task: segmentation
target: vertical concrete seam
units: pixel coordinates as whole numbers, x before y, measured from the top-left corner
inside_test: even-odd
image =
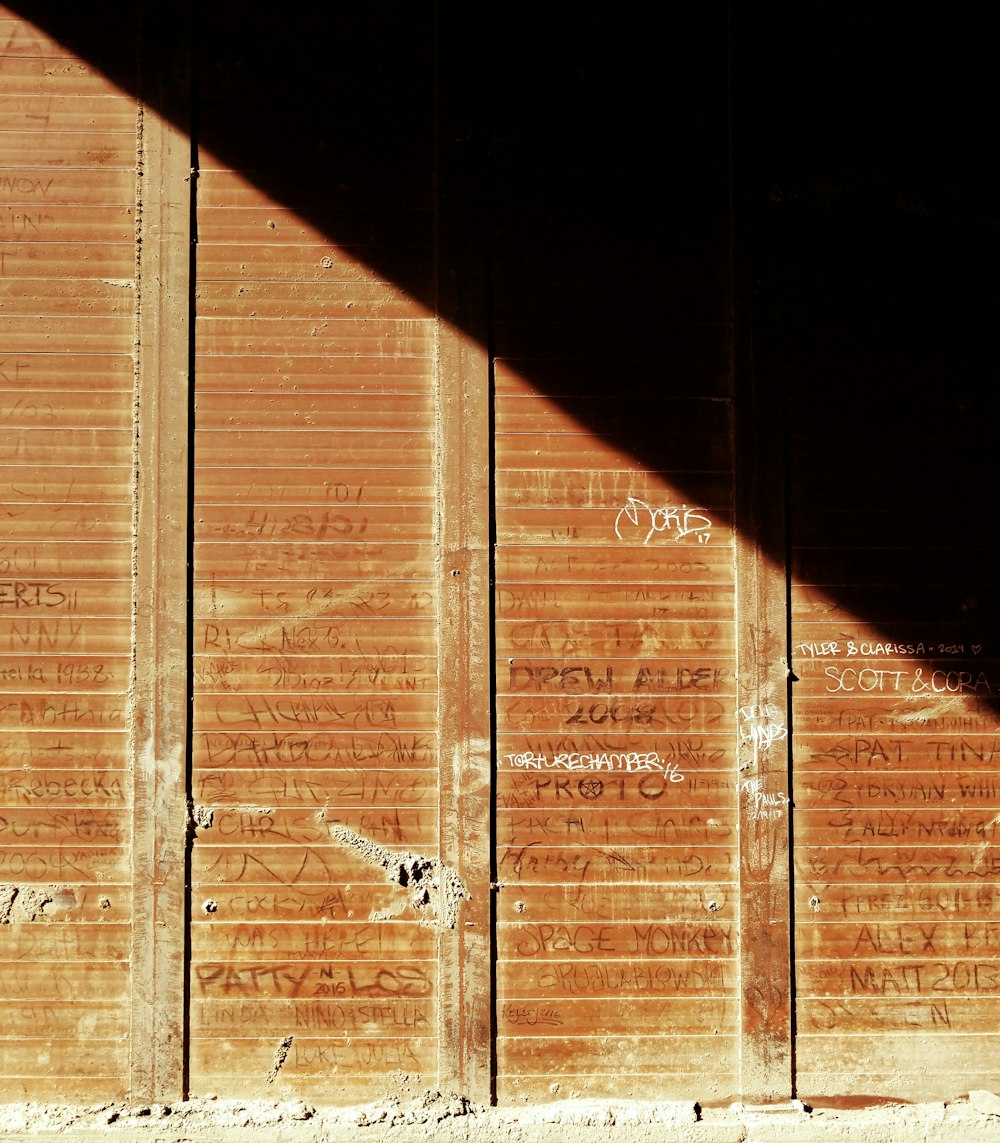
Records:
[[[185,633],[187,628],[184,531],[187,519],[187,378],[189,209],[185,202],[189,160],[182,117],[187,107],[176,23],[159,13],[151,2],[140,4],[138,33],[140,130],[137,142],[139,204],[136,239],[137,295],[133,458],[135,489],[133,509],[133,604],[130,736],[132,848],[131,1021],[129,1083],[132,1100],[171,1102],[184,1092],[186,1036],[184,1015],[185,939],[181,931],[185,915],[186,776]]]
[[[437,819],[437,854],[439,862],[444,860],[442,827],[443,746],[442,717],[444,712],[443,689],[446,667],[444,657],[443,604],[444,546],[446,538],[446,507],[444,493],[444,392],[440,300],[441,251],[440,244],[440,4],[434,3],[435,24],[433,141],[432,282],[434,314],[433,352],[434,482],[434,599],[436,627],[436,715],[435,722],[437,749],[435,808]],[[442,967],[446,962],[444,943],[452,938],[438,929],[435,945],[438,974],[435,1000],[437,1045],[436,1054],[437,1083],[448,1071],[447,1063],[442,1057],[446,1047],[444,999],[446,992],[442,990]]]
[[[145,157],[144,119],[145,109],[140,92],[136,105],[136,144],[134,210],[134,301],[132,346],[133,368],[131,510],[131,534],[130,663],[126,702],[127,748],[130,771],[128,787],[129,837],[132,874],[130,921],[135,926],[135,901],[137,888],[134,881],[136,839],[135,834],[136,781],[135,768],[139,745],[136,724],[137,705],[139,556],[138,547],[140,507],[140,397],[142,344],[141,333],[142,285],[143,188]],[[130,1085],[138,1063],[135,1057],[139,1029],[134,1026],[136,1013],[135,1003],[130,1003],[129,1067]],[[135,988],[134,965],[129,961],[130,987]],[[142,56],[137,44],[137,56]]]

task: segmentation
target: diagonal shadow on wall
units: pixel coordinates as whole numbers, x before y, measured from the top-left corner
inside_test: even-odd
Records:
[[[787,444],[793,571],[834,601],[827,613],[872,622],[889,638],[911,641],[917,628],[942,640],[995,648],[997,635],[995,478],[997,253],[1000,207],[992,134],[998,96],[990,74],[996,19],[985,5],[945,19],[902,3],[815,5],[766,0],[747,6],[563,3],[465,8],[442,1],[384,7],[335,5],[307,12],[222,3],[200,7],[193,17],[198,144],[432,310],[438,307],[432,263],[438,155],[464,156],[475,201],[449,202],[487,242],[469,258],[490,258],[491,348],[591,430],[654,470],[664,467],[662,401],[671,393],[730,397],[735,356],[738,395],[754,391],[758,413]],[[117,82],[130,83],[137,6],[118,0],[99,12],[23,1],[13,7]],[[787,557],[780,538],[769,553],[779,564]]]

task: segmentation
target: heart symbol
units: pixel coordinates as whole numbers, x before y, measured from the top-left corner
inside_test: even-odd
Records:
[[[982,652],[983,646],[982,644],[972,644],[971,650],[974,655],[978,655]]]

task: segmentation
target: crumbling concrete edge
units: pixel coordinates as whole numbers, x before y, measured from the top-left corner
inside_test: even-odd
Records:
[[[0,924],[7,924],[20,921],[35,921],[41,919],[46,905],[54,901],[55,887],[34,884],[2,883],[0,887]]]
[[[312,1107],[301,1099],[268,1100],[194,1099],[169,1105],[127,1105],[108,1103],[87,1108],[53,1107],[37,1104],[0,1105],[0,1140],[31,1138],[37,1140],[94,1137],[95,1133],[121,1139],[245,1141],[249,1130],[274,1143],[365,1143],[440,1143],[485,1143],[501,1137],[509,1143],[563,1143],[568,1136],[578,1143],[725,1143],[897,1143],[902,1139],[930,1143],[993,1143],[1000,1129],[996,1095],[981,1091],[949,1103],[889,1104],[850,1109],[814,1108],[786,1104],[773,1107],[734,1105],[703,1110],[697,1103],[580,1099],[530,1106],[480,1108],[462,1097],[436,1091],[384,1097],[373,1103],[351,1107]]]

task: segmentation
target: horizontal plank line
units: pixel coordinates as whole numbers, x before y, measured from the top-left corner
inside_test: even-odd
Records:
[[[40,247],[38,246],[51,247],[59,246],[72,255],[74,247],[101,248],[109,247],[132,249],[134,242],[124,241],[105,241],[82,238],[74,239],[53,239],[27,238],[23,236],[0,237],[0,245]],[[89,204],[50,204],[57,208],[61,206],[69,206],[73,208],[82,208]],[[111,205],[125,207],[133,205],[128,202]],[[92,278],[72,280],[104,280],[96,275]],[[22,280],[16,277],[9,277],[5,280]],[[131,168],[111,168],[117,170],[131,170]],[[62,171],[69,168],[53,168]],[[58,277],[50,280],[65,280]],[[99,170],[103,168],[93,168]]]
[[[2,199],[2,207],[20,207],[33,209],[38,212],[64,208],[70,210],[85,210],[89,209],[130,211],[135,209],[134,199],[108,200],[61,199],[51,200],[44,198],[36,200],[20,200]],[[88,278],[75,278],[68,275],[61,275],[57,278],[38,278],[25,275],[5,276],[5,281],[69,281],[73,280],[86,281],[95,280]],[[54,167],[30,168],[38,172],[65,171],[75,168]],[[119,173],[129,174],[131,168],[111,168]],[[97,245],[87,239],[78,239],[77,244]],[[17,236],[0,239],[4,242],[17,243]],[[84,168],[89,171],[101,168]],[[19,170],[22,168],[2,168]]]
[[[513,891],[530,889],[551,888],[563,890],[577,887],[564,881],[554,882],[531,881],[529,882],[502,882],[499,887]],[[737,882],[733,880],[721,880],[717,879],[706,882],[677,882],[677,884],[691,885],[695,887],[702,885],[725,886],[736,886]],[[584,882],[584,887],[599,886],[621,889],[629,884],[618,881],[589,881]],[[644,885],[648,889],[657,891],[668,884],[673,886],[674,882],[649,882]],[[637,923],[657,923],[649,922],[640,919]],[[536,847],[505,847],[509,848],[538,848]],[[598,921],[592,923],[616,923]],[[634,923],[630,920],[622,923]],[[344,884],[352,884],[351,881]]]
[[[243,545],[252,544],[255,549],[271,547],[307,546],[326,547],[371,546],[390,549],[408,548],[425,549],[432,553],[438,551],[438,544],[428,541],[355,541],[336,539],[322,540],[305,537],[292,537],[284,539],[264,540],[251,535],[244,538],[226,539],[205,538],[195,541],[195,549],[208,545]],[[366,583],[377,581],[362,576]],[[323,579],[328,583],[331,579]],[[288,581],[295,582],[295,578]]]
[[[636,838],[636,844],[608,844],[602,845],[598,843],[574,844],[554,842],[550,845],[541,845],[537,843],[511,844],[502,842],[497,844],[497,849],[516,850],[523,849],[530,853],[543,850],[574,851],[590,851],[606,857],[609,851],[614,856],[618,850],[628,849],[682,851],[689,852],[693,849],[728,849],[733,848],[722,843],[715,845],[709,842],[694,847],[690,842],[677,844],[644,842]],[[704,806],[677,806],[673,808],[685,811],[700,812],[704,810],[719,810],[732,811],[732,805],[703,807]],[[513,889],[518,885],[537,884],[534,882],[503,883]],[[574,812],[562,806],[560,812]],[[619,864],[628,865],[623,858]],[[532,811],[523,809],[518,812],[524,813]],[[663,813],[669,812],[666,808],[662,808]],[[626,807],[622,812],[628,812]]]
[[[404,1038],[392,1025],[382,1026],[375,1023],[372,1034],[354,1032],[352,1036],[326,1028],[296,1029],[295,1040],[306,1039],[326,1045],[362,1045],[374,1040],[395,1040]],[[233,1031],[198,1030],[191,1033],[191,1040],[198,1043],[227,1042],[233,1038]],[[435,1030],[418,1033],[409,1028],[405,1031],[405,1041],[422,1044],[435,1043],[439,1033]],[[384,1081],[386,1073],[367,1073],[351,1068],[350,1078],[356,1081],[371,1075],[379,1075]],[[212,1073],[210,1079],[214,1081],[221,1081],[230,1077],[217,1073]],[[316,1074],[311,1074],[297,1078],[322,1079],[326,1077]],[[89,1044],[89,1040],[81,1038],[80,1045]],[[209,1077],[205,1075],[204,1082],[210,1086]],[[240,1080],[246,1080],[246,1073],[241,1073]],[[258,997],[254,997],[252,1003],[259,1003]],[[368,1003],[380,1003],[376,1000]]]
[[[253,465],[254,472],[283,472],[287,471],[318,472],[415,472],[419,473],[436,471],[433,465],[374,465],[352,464],[333,470],[324,465],[315,464],[311,465]],[[196,464],[194,468],[195,472],[228,471],[247,468],[252,466],[239,464],[215,465]],[[331,508],[340,504],[346,507],[361,507],[361,505],[352,505],[350,501],[346,502],[330,501]],[[228,433],[242,430],[212,430]],[[351,430],[335,430],[343,433]],[[82,467],[66,465],[65,467]],[[113,467],[111,466],[93,466],[97,467]]]
[[[307,698],[322,696],[326,701],[401,698],[412,698],[431,701],[437,698],[439,693],[436,689],[413,690],[408,688],[396,689],[385,688],[378,691],[349,690],[337,691],[328,687],[321,690],[317,688],[304,690],[278,689],[251,691],[242,689],[237,691],[227,690],[216,691],[207,689],[196,689],[195,694],[197,699],[218,700],[231,697],[244,698],[269,698],[279,701],[286,699]],[[124,692],[79,692],[84,697],[88,694],[107,694],[128,693]],[[261,655],[266,658],[270,654],[288,656],[288,652],[274,652]],[[43,694],[47,696],[52,692],[22,692],[28,694]],[[222,726],[233,725],[222,722]]]
[[[247,839],[241,840],[237,839],[231,842],[220,843],[215,841],[210,842],[203,838],[199,838],[198,851],[209,850],[216,852],[230,850],[234,850],[238,852],[242,852],[246,850],[248,843]],[[310,842],[312,843],[298,842],[288,842],[281,844],[274,842],[269,839],[262,841],[259,837],[253,839],[257,845],[266,844],[268,850],[285,850],[289,851],[300,852],[308,848],[312,849],[318,846],[324,845],[327,843]],[[316,882],[296,882],[296,888],[306,884],[317,884],[324,885],[328,883],[325,880]],[[330,846],[342,848],[342,844],[331,838]],[[399,850],[400,853],[404,855],[409,852],[406,848]],[[74,849],[82,849],[89,847],[77,846],[74,844]],[[404,923],[418,925],[419,921],[407,922]],[[291,809],[301,809],[307,807],[287,807]],[[240,886],[247,884],[241,880],[239,883]],[[356,880],[350,884],[358,884],[360,883]],[[383,846],[388,849],[393,849],[388,845]],[[88,848],[98,848],[95,845]],[[386,922],[378,921],[380,925]],[[218,809],[223,809],[226,807],[218,807]],[[315,923],[323,923],[318,921]]]
[[[283,766],[282,770],[308,770],[309,774],[342,774],[346,771],[360,770],[365,774],[392,776],[398,774],[404,775],[417,774],[436,774],[439,768],[434,765],[421,766],[409,765],[403,767],[372,765],[370,758],[352,765],[343,763],[335,766],[297,766],[294,759]],[[269,769],[265,766],[238,766],[225,765],[226,774],[257,774],[263,769]],[[213,772],[221,768],[211,764],[195,764],[193,768],[195,773]],[[364,734],[385,734],[381,731],[368,730],[366,731],[347,731],[339,732],[355,737]],[[223,810],[227,808],[237,808],[244,803],[234,802],[231,807],[221,803],[212,803],[213,808]],[[329,734],[333,732],[301,732]],[[353,804],[358,800],[353,798],[349,800]],[[251,732],[238,732],[247,736]],[[405,805],[397,808],[407,808]],[[325,807],[318,806],[317,810]],[[296,733],[295,737],[302,736]],[[420,737],[431,737],[426,735]]]
[[[132,391],[131,387],[116,389],[93,389],[89,387],[77,389],[73,388],[63,388],[59,389],[49,388],[32,389],[22,385],[18,384],[11,387],[11,391],[21,394],[30,394],[35,393],[48,396],[71,395],[109,394],[123,396],[130,395]],[[48,316],[56,318],[65,318],[65,314],[20,314],[16,316],[23,317]],[[106,467],[124,467],[110,465]],[[131,320],[131,317],[123,320]]]
[[[47,688],[42,691],[21,691],[5,689],[4,693],[12,696],[35,695],[48,698],[81,698],[108,693],[127,693],[127,687],[121,692],[86,691],[77,689],[60,691],[52,688]],[[120,661],[128,658],[127,653],[105,655],[89,655],[88,658],[109,659],[116,659]],[[62,658],[61,653],[57,651],[45,652],[35,652],[34,658]]]
[[[201,323],[217,322],[222,323],[232,323],[252,319],[254,325],[270,323],[284,323],[295,321],[303,323],[316,322],[335,328],[345,325],[357,326],[369,323],[378,323],[383,326],[419,323],[432,327],[436,325],[438,318],[431,314],[424,316],[391,317],[375,314],[369,315],[366,309],[353,316],[345,317],[300,315],[270,316],[253,313],[244,316],[238,311],[233,315],[223,315],[201,314],[198,319]],[[258,300],[249,297],[243,304],[247,307],[259,304]],[[320,286],[327,284],[325,279],[313,284]],[[295,305],[294,301],[289,300],[289,305]]]
[[[343,279],[324,276],[319,280],[311,278],[242,278],[204,277],[199,274],[198,279],[200,284],[255,285],[318,285],[322,286],[333,285],[357,286],[362,285],[387,286],[395,289],[399,288],[392,279],[367,277],[361,279],[353,278]],[[290,248],[287,244],[279,244],[283,249]]]
[[[23,509],[22,517],[31,521],[30,509],[34,507],[95,508],[131,508],[131,497],[119,500],[88,501],[73,499],[28,499],[12,501],[0,501],[0,507],[7,508],[18,508]],[[46,540],[43,538],[40,542],[52,543],[57,541]],[[273,505],[265,504],[260,507],[270,507]],[[21,543],[28,542],[22,539]]]
[[[591,804],[587,805],[576,803],[569,805],[561,804],[557,807],[536,806],[526,807],[515,807],[497,806],[496,810],[497,814],[526,814],[530,816],[550,816],[554,814],[572,814],[574,817],[579,814],[605,814],[612,818],[619,818],[624,815],[630,817],[635,814],[642,816],[667,814],[678,811],[700,813],[704,810],[713,808],[699,805],[690,807],[671,803],[666,804],[630,806],[612,804],[605,806]],[[723,808],[735,813],[734,805]]]
[[[351,920],[347,919],[330,920],[317,918],[313,920],[267,920],[267,928],[305,926],[311,927],[336,925],[341,926],[369,926],[375,923],[368,919]],[[230,921],[203,919],[193,916],[191,923],[193,927],[225,927],[257,925],[259,921],[237,920]],[[387,924],[426,928],[426,922],[416,918],[407,919],[401,918],[383,919],[376,922],[380,927]],[[312,1001],[317,997],[299,997]],[[48,921],[49,926],[54,922]]]
[[[406,355],[397,353],[373,354],[345,354],[323,353],[309,354],[249,352],[241,353],[196,353],[196,360],[211,360],[232,359],[237,360],[245,358],[285,360],[320,361],[372,361],[381,362],[404,361],[426,361],[431,362],[435,360],[433,354],[421,355]]]
[[[421,394],[402,389],[398,390],[378,389],[374,391],[370,388],[354,390],[340,389],[320,389],[308,390],[297,386],[291,396],[296,398],[313,396],[332,397],[357,396],[381,398],[395,396],[410,398],[422,396]],[[199,384],[204,395],[247,397],[249,393],[245,389],[236,390],[216,388],[203,380]],[[268,397],[269,393],[263,390],[259,390],[252,395],[256,397]],[[40,392],[49,392],[49,390],[40,390]]]
[[[258,239],[253,241],[237,240],[227,241],[213,238],[199,243],[199,250],[215,248],[270,248],[320,250],[332,247],[345,252],[355,250],[384,250],[431,251],[434,244],[430,241],[418,243],[386,242],[362,242],[340,243],[331,239],[327,241],[292,243],[271,241]],[[299,213],[291,212],[291,218],[296,220],[300,217]],[[129,134],[122,132],[109,132],[106,134]],[[282,211],[282,207],[278,206],[272,210]],[[256,209],[243,207],[233,209]],[[663,321],[662,325],[670,324]],[[18,166],[10,169],[20,169]],[[213,210],[219,208],[209,207]]]
[[[75,853],[92,849],[121,848],[124,852],[128,846],[128,842],[124,840],[117,843],[107,843],[78,841],[74,839],[72,842],[66,841],[59,841],[47,844],[38,844],[34,848],[59,849],[71,847]],[[9,843],[0,842],[0,852],[7,852],[16,853],[25,849],[24,839]],[[95,883],[91,882],[91,887],[101,887],[107,883],[101,882]],[[78,811],[89,807],[75,806],[71,808]],[[53,811],[67,813],[72,811],[68,810]],[[54,922],[50,920],[46,923],[51,926]],[[7,963],[1,956],[0,963]],[[74,963],[90,963],[88,962],[70,962]],[[104,963],[103,959],[96,963]],[[22,961],[14,963],[25,963]],[[64,883],[60,881],[60,886]]]
[[[894,845],[868,845],[865,839],[833,843],[827,842],[812,842],[802,839],[796,840],[796,850],[848,851],[861,850],[886,852],[901,851],[908,853],[917,850],[939,850],[984,851],[992,847],[992,843],[984,841],[966,842],[944,838],[926,843],[893,838]],[[886,867],[913,865],[913,861],[900,858],[881,857],[874,852],[871,858],[866,858],[866,862],[875,861]],[[976,881],[995,875],[985,868],[981,874],[975,874]],[[918,807],[893,803],[894,807],[901,810],[910,810]],[[973,809],[989,811],[998,807],[976,805]],[[944,812],[956,812],[956,806],[941,807]],[[951,885],[961,886],[968,878],[958,881],[952,880]],[[926,888],[931,882],[921,881],[915,887]],[[826,884],[855,884],[851,882],[831,881]],[[886,882],[887,891],[896,883]],[[819,807],[821,811],[829,812],[829,807]],[[850,808],[841,806],[836,812]],[[866,808],[863,812],[877,812]],[[915,883],[901,882],[911,885]]]
[[[729,618],[721,620],[683,619],[664,619],[658,617],[655,621],[657,628],[670,628],[670,625],[711,624],[717,623],[721,627],[735,627],[735,620]],[[498,622],[520,625],[529,624],[540,626],[558,627],[567,621],[560,619],[532,619],[499,617]],[[639,620],[605,619],[582,619],[578,621],[594,625],[601,624],[619,626],[637,625],[645,621]],[[702,657],[719,657],[703,650]],[[630,658],[641,658],[638,654]],[[687,587],[686,580],[682,586]],[[620,586],[614,583],[610,586]],[[555,582],[546,580],[546,583]],[[539,582],[535,580],[528,582]]]
[[[212,202],[203,204],[204,208],[214,211],[223,211],[244,212],[253,211],[262,213],[287,212],[290,217],[298,219],[300,212],[276,202],[259,205],[236,205]],[[413,206],[399,208],[392,206],[391,214],[412,214],[434,216],[434,208]],[[359,212],[358,207],[330,207],[330,214],[355,214]],[[209,168],[214,173],[222,169],[229,174],[241,173],[231,168]],[[390,208],[385,206],[384,213],[389,216]],[[48,96],[36,96],[35,98],[48,99]],[[274,173],[268,167],[265,171],[269,174]],[[31,98],[31,96],[19,96],[16,98]]]
[[[236,433],[278,433],[342,435],[355,436],[359,434],[369,434],[382,436],[391,435],[425,435],[429,438],[433,436],[434,429],[412,428],[395,429],[377,428],[320,428],[305,425],[291,428],[258,428],[240,425],[231,425],[223,427],[196,426],[196,434],[219,433],[229,435]],[[78,426],[58,426],[71,428]]]
[[[294,963],[294,966],[312,964],[327,964],[331,963],[342,964],[368,964],[372,963],[360,957],[349,959],[341,956],[337,957],[331,956],[322,958],[290,958],[282,963]],[[191,964],[216,963],[247,967],[254,964],[253,960],[248,958],[202,957],[191,957]],[[418,963],[437,964],[437,956],[425,957],[407,956],[403,958],[408,963]],[[370,1003],[390,1002],[401,998],[395,996],[386,996],[384,997],[375,997],[369,1000]],[[317,1000],[327,1000],[338,1001],[339,997],[324,997],[315,996],[302,999]],[[402,998],[408,1000],[432,999],[432,997],[410,997]],[[246,998],[234,997],[230,1002],[237,1002]],[[330,924],[331,922],[316,921],[316,924]],[[44,963],[33,960],[32,964]],[[251,924],[257,924],[260,922],[243,922]],[[46,1001],[35,1001],[37,1005]],[[304,884],[325,884],[309,882]],[[66,964],[64,960],[55,963]],[[13,962],[24,964],[24,960],[20,962]],[[240,1037],[244,1038],[258,1038],[256,1037]],[[265,922],[269,925],[273,922]],[[252,1002],[256,1002],[256,996]],[[284,999],[292,999],[290,996]]]
[[[630,739],[637,736],[658,737],[676,737],[693,738],[716,737],[730,739],[735,743],[736,739],[735,733],[724,727],[717,730],[675,730],[671,729],[653,730],[630,729],[626,731],[603,730],[597,729],[601,724],[577,724],[583,729],[579,733],[590,737],[602,736],[606,737],[610,734],[620,734]],[[564,728],[552,729],[507,730],[504,735],[512,737],[516,735],[533,736],[545,735],[571,738],[576,737]],[[575,696],[566,696],[571,699]]]
[[[932,775],[943,781],[970,772],[970,767],[942,761],[938,766],[927,769],[901,769],[897,767],[854,769],[821,769],[810,767],[806,770],[796,769],[796,775],[803,781],[808,781],[809,776],[830,774],[840,777],[849,776],[857,780],[864,780],[867,776],[876,779],[891,776],[901,782],[907,782],[910,775]],[[929,730],[922,734],[909,737],[928,738],[935,742],[948,735],[937,735]],[[908,737],[906,734],[889,732],[881,735],[887,740]],[[800,737],[811,738],[810,732],[800,732]],[[860,737],[850,733],[846,733],[840,737]],[[824,791],[833,794],[842,792],[842,790]],[[841,808],[856,808],[839,803]],[[964,731],[956,736],[963,737]]]
[[[583,698],[606,701],[612,705],[627,700],[666,699],[674,698],[686,700],[699,698],[712,699],[736,698],[736,691],[713,691],[693,689],[682,690],[656,690],[643,688],[639,691],[616,689],[598,691],[582,689],[571,691],[537,690],[522,690],[518,691],[496,690],[495,697],[514,699],[544,699],[572,701]],[[597,656],[603,662],[620,661],[615,656]],[[636,658],[635,662],[661,662],[653,658]],[[531,656],[521,656],[521,658],[530,657],[533,663],[538,660]],[[585,725],[604,725],[591,721]]]
[[[672,1031],[663,1033],[643,1032],[609,1033],[576,1033],[560,1027],[554,1027],[551,1036],[537,1033],[522,1035],[514,1034],[501,1034],[496,1037],[498,1041],[520,1040],[535,1041],[552,1038],[582,1040],[636,1039],[646,1041],[662,1041],[667,1042],[675,1038],[690,1038],[705,1039],[710,1038],[715,1042],[736,1041],[736,1033],[717,1033]],[[560,1078],[568,1074],[606,1074],[604,1073],[577,1073],[553,1072],[551,1076]],[[720,997],[713,997],[699,993],[697,999],[729,998],[724,995]],[[573,997],[552,996],[551,999],[573,999]],[[531,1074],[518,1072],[518,1075]],[[541,999],[534,996],[533,1001]],[[616,1071],[610,1074],[620,1074]]]
[[[833,1032],[820,1032],[814,1031],[798,1034],[812,1038],[825,1038],[838,1039],[853,1037],[871,1039],[876,1030],[888,1036],[905,1037],[912,1035],[912,1031],[904,1028],[893,1031],[885,1029],[851,1032],[847,1031]],[[966,1036],[1000,1038],[1000,1032],[978,1031],[964,1032],[945,1025],[939,1025],[941,1035],[962,1037]],[[940,998],[938,994],[921,993],[917,996],[911,994],[890,998],[902,1000],[911,1004],[927,998]],[[979,999],[996,1001],[997,996],[981,997],[954,992],[949,995],[951,999],[960,999],[964,1002],[974,1001]],[[868,999],[881,1001],[888,998],[880,996],[852,996],[848,999],[851,1004]],[[920,1036],[933,1029],[924,1026],[920,1027]],[[925,1074],[923,1067],[920,1074]]]

